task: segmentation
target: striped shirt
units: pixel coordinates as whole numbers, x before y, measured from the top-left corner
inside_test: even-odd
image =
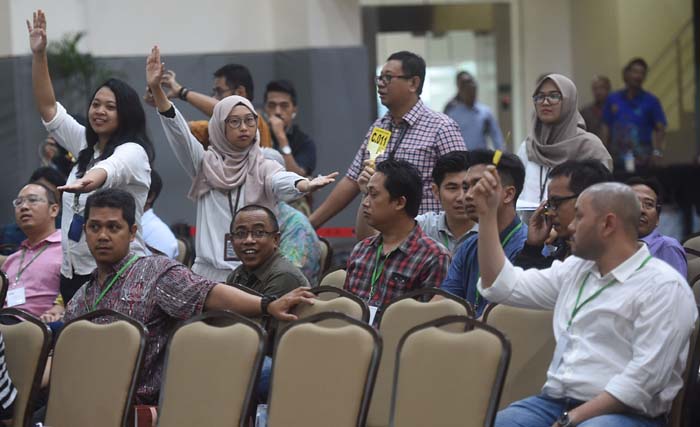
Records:
[[[423,184],[422,202],[420,208],[419,214],[431,211],[437,212],[441,210],[440,202],[434,196],[431,191],[432,171],[438,158],[443,155],[453,151],[465,151],[466,147],[459,128],[456,122],[444,114],[433,111],[426,107],[422,101],[418,101],[402,118],[402,123],[397,126],[393,124],[391,116],[389,112],[374,122],[368,131],[360,148],[347,172],[347,177],[353,181],[357,180],[363,168],[363,163],[368,157],[367,143],[372,131],[376,127],[391,131],[391,137],[385,152],[376,159],[377,163],[390,157],[391,152],[395,152],[393,159],[407,161],[417,167],[421,173]]]
[[[5,349],[4,338],[0,332],[0,405],[4,409],[8,409],[13,404],[17,394],[17,391],[12,382],[8,372],[5,357]]]

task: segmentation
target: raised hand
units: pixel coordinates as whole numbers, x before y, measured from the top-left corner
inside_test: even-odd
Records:
[[[97,188],[93,179],[84,177],[76,180],[69,184],[57,187],[57,190],[70,193],[83,193],[90,192]]]
[[[362,193],[367,193],[367,186],[369,181],[371,177],[375,173],[374,162],[373,160],[368,159],[364,161],[364,167],[361,173],[358,178],[357,183]]]
[[[335,178],[339,175],[339,172],[334,172],[328,175],[320,175],[310,180],[304,180],[300,181],[297,185],[298,190],[304,193],[310,193],[324,187],[329,184],[335,182]]]
[[[168,70],[163,73],[161,81],[161,85],[165,91],[166,94],[169,99],[173,99],[177,98],[182,87],[176,80],[176,74],[173,70]]]
[[[146,79],[148,87],[153,91],[160,87],[165,68],[163,63],[161,61],[160,52],[158,46],[154,46],[151,51],[147,59],[146,68]]]
[[[45,53],[47,45],[46,20],[44,12],[40,9],[33,13],[33,19],[31,24],[29,20],[26,21],[28,31],[31,51],[36,54]]]
[[[472,192],[472,196],[477,213],[480,217],[492,215],[497,215],[497,210],[502,198],[502,186],[500,176],[494,165],[488,165],[483,175],[476,184]]]
[[[546,206],[547,201],[545,199],[533,213],[529,221],[528,227],[527,244],[533,246],[541,246],[549,239],[552,228],[552,221],[547,217]]]

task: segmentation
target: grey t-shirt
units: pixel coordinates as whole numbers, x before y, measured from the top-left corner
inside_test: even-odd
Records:
[[[237,284],[245,286],[262,294],[267,295],[281,296],[296,288],[304,286],[310,286],[309,282],[300,270],[288,261],[277,250],[271,258],[254,270],[250,270],[246,268],[242,264],[233,271],[226,280],[227,284]]]

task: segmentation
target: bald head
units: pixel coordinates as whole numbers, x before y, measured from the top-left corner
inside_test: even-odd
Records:
[[[586,189],[580,196],[589,198],[592,207],[598,215],[614,214],[619,220],[625,231],[636,240],[637,238],[637,229],[641,212],[640,205],[636,194],[628,185],[614,182],[607,182],[594,185]]]

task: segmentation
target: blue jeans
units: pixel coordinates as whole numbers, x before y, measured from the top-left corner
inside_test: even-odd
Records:
[[[263,362],[258,382],[256,389],[256,392],[259,403],[266,403],[268,399],[268,395],[269,391],[272,363],[272,359],[265,355]]]
[[[498,412],[495,422],[495,427],[551,427],[564,411],[570,410],[583,403],[569,399],[555,399],[542,395],[538,395],[514,402],[506,408]],[[576,425],[579,427],[663,427],[666,422],[666,416],[661,416],[653,419],[631,414],[609,414],[592,418]]]

